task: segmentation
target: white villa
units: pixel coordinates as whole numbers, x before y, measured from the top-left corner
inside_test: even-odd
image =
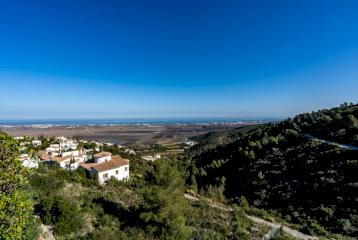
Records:
[[[39,146],[43,143],[39,140],[32,140],[32,142],[31,142],[33,146]]]
[[[27,168],[38,168],[39,166],[39,164],[37,160],[29,158],[26,159],[21,161],[22,166],[26,167]]]
[[[161,155],[160,154],[156,154],[154,155],[147,155],[140,157],[143,159],[147,161],[154,161],[161,158]]]
[[[68,168],[68,166],[71,162],[71,156],[66,156],[64,157],[51,157],[51,161],[53,162],[57,162],[60,166],[62,168]]]
[[[59,144],[51,144],[47,149],[46,147],[46,152],[51,155],[58,156],[61,149],[60,148]]]
[[[38,160],[36,160],[32,158],[27,154],[21,154],[19,159],[21,162],[22,166],[26,167],[27,168],[38,168],[39,165]]]
[[[129,180],[129,160],[123,158],[119,156],[112,156],[112,154],[108,152],[101,152],[94,155],[94,163],[80,163],[80,166],[86,169],[97,176],[98,182],[101,184],[103,184],[108,180],[112,178],[119,180]]]
[[[125,151],[124,152],[132,155],[136,155],[136,152],[132,149],[125,149]]]

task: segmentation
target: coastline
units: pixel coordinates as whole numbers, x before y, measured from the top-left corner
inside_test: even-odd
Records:
[[[92,141],[112,142],[113,143],[125,145],[136,144],[169,144],[187,141],[190,137],[216,131],[222,131],[247,125],[258,124],[262,122],[211,122],[201,123],[197,122],[195,123],[178,123],[164,124],[154,123],[150,124],[146,123],[124,124],[98,124],[76,125],[19,125],[0,125],[0,129],[9,134],[15,137],[20,136],[24,136],[37,137],[42,135],[49,137],[54,136],[56,137],[61,136]]]

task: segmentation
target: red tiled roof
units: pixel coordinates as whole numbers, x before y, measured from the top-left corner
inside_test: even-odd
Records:
[[[128,165],[129,164],[129,160],[123,158],[119,156],[114,156],[111,158],[113,159],[103,163],[97,164],[95,166],[91,167],[98,172],[101,172],[113,169],[118,168],[122,166]]]
[[[72,158],[70,157],[72,156],[67,156],[63,157],[51,157],[51,160],[55,161],[59,163]]]
[[[96,158],[105,157],[110,156],[113,154],[109,152],[100,152],[96,154],[94,154],[95,159]]]
[[[48,154],[47,155],[46,151],[39,151],[38,155],[41,160],[46,161],[50,160],[50,158]]]
[[[89,170],[94,166],[98,164],[96,163],[87,163],[81,162],[79,165],[84,168],[88,170]]]

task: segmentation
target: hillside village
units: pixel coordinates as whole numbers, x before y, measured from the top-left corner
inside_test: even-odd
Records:
[[[144,161],[154,161],[167,156],[172,156],[179,153],[182,153],[184,149],[196,143],[192,141],[189,141],[165,148],[162,147],[158,149],[145,146],[133,148],[108,142],[105,143],[96,141],[79,140],[67,138],[63,136],[55,137],[45,137],[41,136],[37,138],[30,138],[25,136],[15,137],[19,145],[20,155],[20,160],[23,166],[27,168],[34,169],[38,168],[41,164],[56,165],[63,169],[72,170],[76,170],[82,168],[97,179],[99,184],[103,184],[111,178],[121,181],[127,181],[130,176],[130,160],[120,155],[136,155]],[[116,151],[116,154],[111,153]]]
[[[85,140],[79,140],[69,139],[65,137],[49,138],[35,139],[31,139],[24,137],[16,137],[15,139],[19,142],[20,148],[20,160],[23,166],[29,168],[37,168],[42,164],[53,164],[57,165],[61,168],[71,170],[75,170],[79,168],[83,168],[91,174],[95,175],[99,183],[103,184],[108,180],[112,178],[119,180],[129,180],[129,160],[126,159],[118,155],[113,155],[109,152],[101,151],[104,146],[115,146],[111,143],[89,142]],[[135,155],[135,150],[126,148],[125,151]],[[122,148],[122,146],[115,145],[118,148]]]

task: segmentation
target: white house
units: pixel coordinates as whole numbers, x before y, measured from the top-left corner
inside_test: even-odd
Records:
[[[63,136],[60,136],[56,137],[57,140],[62,141],[66,141],[67,139],[67,138]]]
[[[26,167],[27,168],[38,168],[39,164],[38,161],[37,161],[33,159],[28,158],[22,161],[21,162],[22,166]]]
[[[61,168],[74,170],[78,168],[79,166],[79,162],[73,162],[71,156],[67,156],[63,157],[51,157],[51,161],[56,162],[59,164]]]
[[[97,164],[92,167],[91,168],[91,173],[96,174],[99,184],[103,184],[108,180],[112,178],[114,178],[118,180],[128,180],[129,178],[129,161],[119,156],[114,156],[113,155],[112,160]]]
[[[154,155],[147,155],[140,157],[143,159],[149,161],[154,161],[161,158],[161,155],[160,154],[156,154]]]
[[[75,143],[74,140],[66,140],[61,142],[60,141],[60,145],[61,149],[76,149],[78,145],[78,143]]]
[[[132,155],[136,155],[136,152],[132,149],[125,149],[125,151],[124,152]]]
[[[87,155],[83,154],[82,154],[78,156],[73,156],[73,160],[76,162],[86,162],[88,159]]]
[[[77,157],[80,155],[80,151],[76,150],[75,151],[71,151],[63,152],[61,154],[62,157],[68,156]]]
[[[51,144],[47,149],[46,147],[46,151],[49,152],[60,152],[61,149],[59,144]]]
[[[95,163],[99,164],[100,163],[107,162],[105,161],[110,161],[112,156],[112,153],[108,152],[99,152],[101,153],[97,153],[93,155]]]
[[[118,180],[129,180],[129,160],[123,158],[119,156],[113,156],[110,154],[103,152],[97,155],[95,159],[99,160],[99,162],[85,163],[80,163],[80,166],[84,168],[97,176],[98,182],[101,184],[103,184],[112,177]]]
[[[43,143],[39,140],[32,140],[32,145],[35,146],[39,146]]]

